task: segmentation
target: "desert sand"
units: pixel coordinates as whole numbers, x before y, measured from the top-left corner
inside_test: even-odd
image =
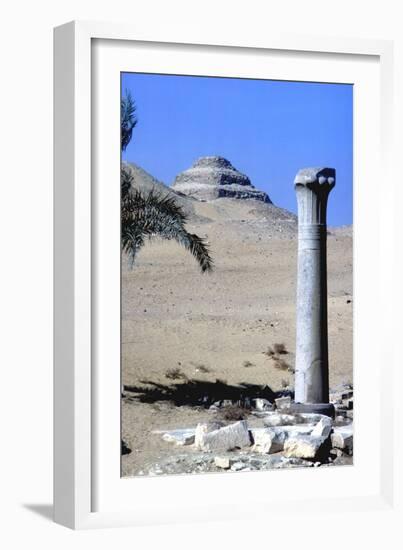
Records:
[[[122,476],[138,475],[158,460],[177,451],[151,432],[160,429],[192,427],[212,415],[208,409],[191,402],[175,405],[175,387],[191,380],[214,383],[218,378],[223,384],[234,386],[245,384],[268,386],[274,391],[293,388],[293,369],[295,357],[295,311],[297,252],[297,221],[295,215],[273,205],[251,200],[223,198],[204,202],[182,197],[181,201],[189,214],[188,230],[208,239],[215,266],[212,273],[202,274],[194,258],[176,243],[153,239],[145,244],[131,270],[126,257],[122,257],[122,374],[125,389],[122,400],[122,437],[132,452],[122,456]],[[329,228],[328,243],[328,292],[330,387],[353,382],[352,345],[353,304],[352,297],[352,227]],[[287,352],[281,356],[290,368],[278,369],[265,351],[279,343],[284,345]]]

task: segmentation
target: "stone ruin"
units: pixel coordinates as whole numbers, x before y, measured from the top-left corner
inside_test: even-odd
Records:
[[[165,441],[190,449],[190,453],[174,456],[152,467],[148,473],[152,475],[167,473],[188,473],[227,470],[243,471],[344,464],[352,464],[353,446],[353,387],[347,384],[329,393],[326,244],[327,235],[326,216],[328,196],[335,184],[335,170],[331,168],[308,168],[299,171],[294,181],[298,204],[298,228],[297,332],[295,376],[295,394],[283,395],[271,401],[260,398],[252,399],[246,419],[227,424],[220,422],[219,410],[232,403],[216,402],[209,408],[214,415],[211,421],[191,428],[157,432]],[[239,173],[224,159],[209,157],[198,161],[192,169],[178,176],[176,189],[198,192],[198,186],[204,186],[201,196],[215,199],[220,188],[231,187],[253,189],[248,178]],[[199,183],[202,174],[211,173],[207,183]],[[233,172],[237,175],[237,180],[225,178]]]
[[[329,194],[335,185],[335,169],[323,167],[300,169],[294,181],[298,207],[298,261],[296,315],[296,352],[295,375],[295,400],[306,405],[312,412],[319,407],[326,411],[329,400],[328,332],[327,293],[327,253],[326,249],[327,233],[327,206]],[[332,407],[328,406],[327,414],[332,414]]]
[[[271,203],[269,196],[264,192],[256,189],[252,184],[249,178],[234,168],[230,162],[224,158],[219,156],[208,156],[199,158],[192,167],[179,174],[176,178],[172,186],[175,191],[202,201],[208,201],[224,197],[238,199],[253,199],[267,203]]]
[[[334,389],[330,394],[330,401],[335,413],[334,417],[314,412],[299,412],[289,394],[270,401],[262,398],[257,398],[248,403],[249,409],[243,420],[228,423],[222,421],[221,412],[231,405],[224,400],[210,405],[211,420],[190,428],[170,430],[158,430],[152,433],[182,452],[177,452],[153,465],[146,471],[139,472],[139,475],[153,475],[233,471],[249,471],[304,467],[347,465],[353,463],[353,387],[347,384]]]

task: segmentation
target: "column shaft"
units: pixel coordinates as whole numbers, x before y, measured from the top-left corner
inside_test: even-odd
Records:
[[[328,363],[327,301],[326,252],[326,226],[319,226],[299,225],[298,254],[297,310],[297,330],[295,396],[295,401],[303,403],[328,403],[329,392]]]
[[[298,266],[296,323],[295,401],[301,403],[329,403],[328,330],[327,307],[327,259],[326,242],[327,238],[326,215],[328,195],[335,183],[335,170],[328,168],[302,169],[297,175],[295,183],[298,205]]]

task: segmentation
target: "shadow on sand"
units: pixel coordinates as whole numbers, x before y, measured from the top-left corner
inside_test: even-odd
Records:
[[[142,386],[124,385],[124,391],[134,395],[130,397],[144,403],[153,403],[159,401],[168,401],[178,406],[199,406],[207,408],[216,402],[228,400],[240,406],[248,407],[251,399],[258,398],[264,398],[272,402],[275,398],[287,395],[293,395],[288,391],[283,391],[275,392],[268,386],[264,386],[252,384],[244,383],[237,385],[231,385],[218,379],[214,382],[210,382],[196,379],[190,379],[183,382],[172,384],[161,384],[146,380],[141,381]]]

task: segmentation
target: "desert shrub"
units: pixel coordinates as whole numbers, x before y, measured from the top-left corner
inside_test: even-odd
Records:
[[[263,354],[268,355],[266,356],[271,357],[275,355],[275,354],[274,350],[270,347],[268,347],[267,351],[263,352]]]
[[[168,369],[165,373],[165,377],[171,380],[178,380],[183,379],[181,380],[186,380],[187,378],[186,374],[181,371],[181,369],[177,368],[171,368],[173,369]]]
[[[275,343],[273,346],[273,347],[275,354],[281,355],[283,354],[287,354],[288,352],[286,349],[286,348],[285,344],[281,343]]]
[[[250,362],[249,360],[245,360],[243,363],[243,367],[247,368],[255,366],[254,363]]]
[[[250,411],[238,405],[234,404],[235,405],[229,405],[222,407],[219,411],[219,415],[223,420],[232,421],[237,421],[245,419],[250,413]]]

